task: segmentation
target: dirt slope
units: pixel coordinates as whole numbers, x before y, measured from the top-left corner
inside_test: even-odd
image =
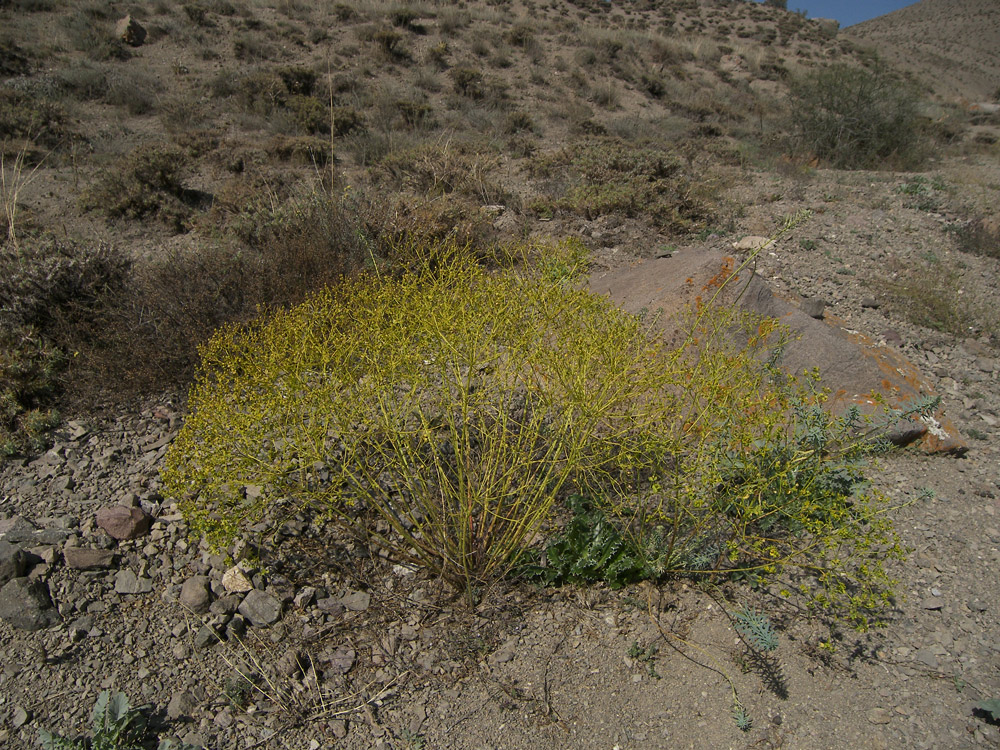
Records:
[[[1000,89],[1000,4],[992,0],[923,0],[891,13],[850,27],[842,32],[847,36],[872,46],[884,57],[914,72],[938,94],[947,98],[961,97],[973,102],[993,100]]]

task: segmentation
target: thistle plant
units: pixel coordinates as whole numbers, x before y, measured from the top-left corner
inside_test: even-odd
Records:
[[[733,621],[737,630],[752,648],[759,652],[766,653],[775,651],[778,646],[778,638],[768,618],[763,614],[752,608],[745,608],[733,614]]]

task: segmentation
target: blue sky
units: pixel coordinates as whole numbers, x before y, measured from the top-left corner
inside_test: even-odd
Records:
[[[833,18],[840,22],[841,28],[885,14],[914,3],[914,0],[788,0],[787,4],[788,10],[806,10],[809,18]]]

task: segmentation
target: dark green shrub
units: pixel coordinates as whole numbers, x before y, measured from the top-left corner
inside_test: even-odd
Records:
[[[393,26],[411,31],[416,31],[420,29],[415,23],[421,15],[415,10],[407,6],[402,6],[390,10],[389,14],[389,18]]]
[[[25,74],[29,71],[30,67],[28,55],[21,49],[11,37],[5,34],[0,40],[0,76],[13,76]]]
[[[918,99],[915,93],[880,64],[869,70],[841,63],[815,71],[792,84],[791,126],[799,148],[839,168],[913,167],[920,161],[920,125],[917,109]]]

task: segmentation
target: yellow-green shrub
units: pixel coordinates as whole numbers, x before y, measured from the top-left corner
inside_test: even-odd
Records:
[[[467,591],[516,565],[538,531],[551,532],[556,500],[573,492],[591,497],[618,536],[602,549],[582,540],[583,555],[604,550],[590,568],[614,564],[613,554],[627,539],[645,577],[742,573],[767,582],[793,567],[800,572],[797,588],[820,607],[842,609],[857,625],[886,602],[891,585],[881,560],[902,553],[879,497],[862,482],[870,442],[857,438],[858,420],[836,421],[823,408],[823,396],[782,375],[771,365],[784,336],[777,323],[706,307],[693,311],[683,342],[670,348],[643,317],[632,316],[541,267],[534,271],[488,273],[454,246],[427,244],[409,250],[424,257],[399,278],[361,277],[246,327],[225,327],[204,348],[202,370],[190,398],[191,415],[168,455],[164,478],[168,492],[181,500],[194,528],[223,543],[281,506],[287,513],[309,504],[405,558],[420,561]],[[559,259],[575,245],[540,252]]]
[[[363,525],[364,511],[374,511],[394,530],[380,541],[402,555],[418,559],[462,587],[504,573],[549,515],[553,502],[567,482],[591,483],[620,460],[618,450],[649,426],[645,399],[663,389],[662,344],[647,337],[640,321],[614,308],[608,301],[561,283],[485,272],[454,247],[430,247],[424,266],[397,279],[361,278],[343,284],[251,326],[224,328],[204,347],[202,371],[190,399],[192,414],[170,452],[164,477],[170,492],[181,499],[196,528],[222,540],[260,520],[279,497],[321,507],[353,529]]]

